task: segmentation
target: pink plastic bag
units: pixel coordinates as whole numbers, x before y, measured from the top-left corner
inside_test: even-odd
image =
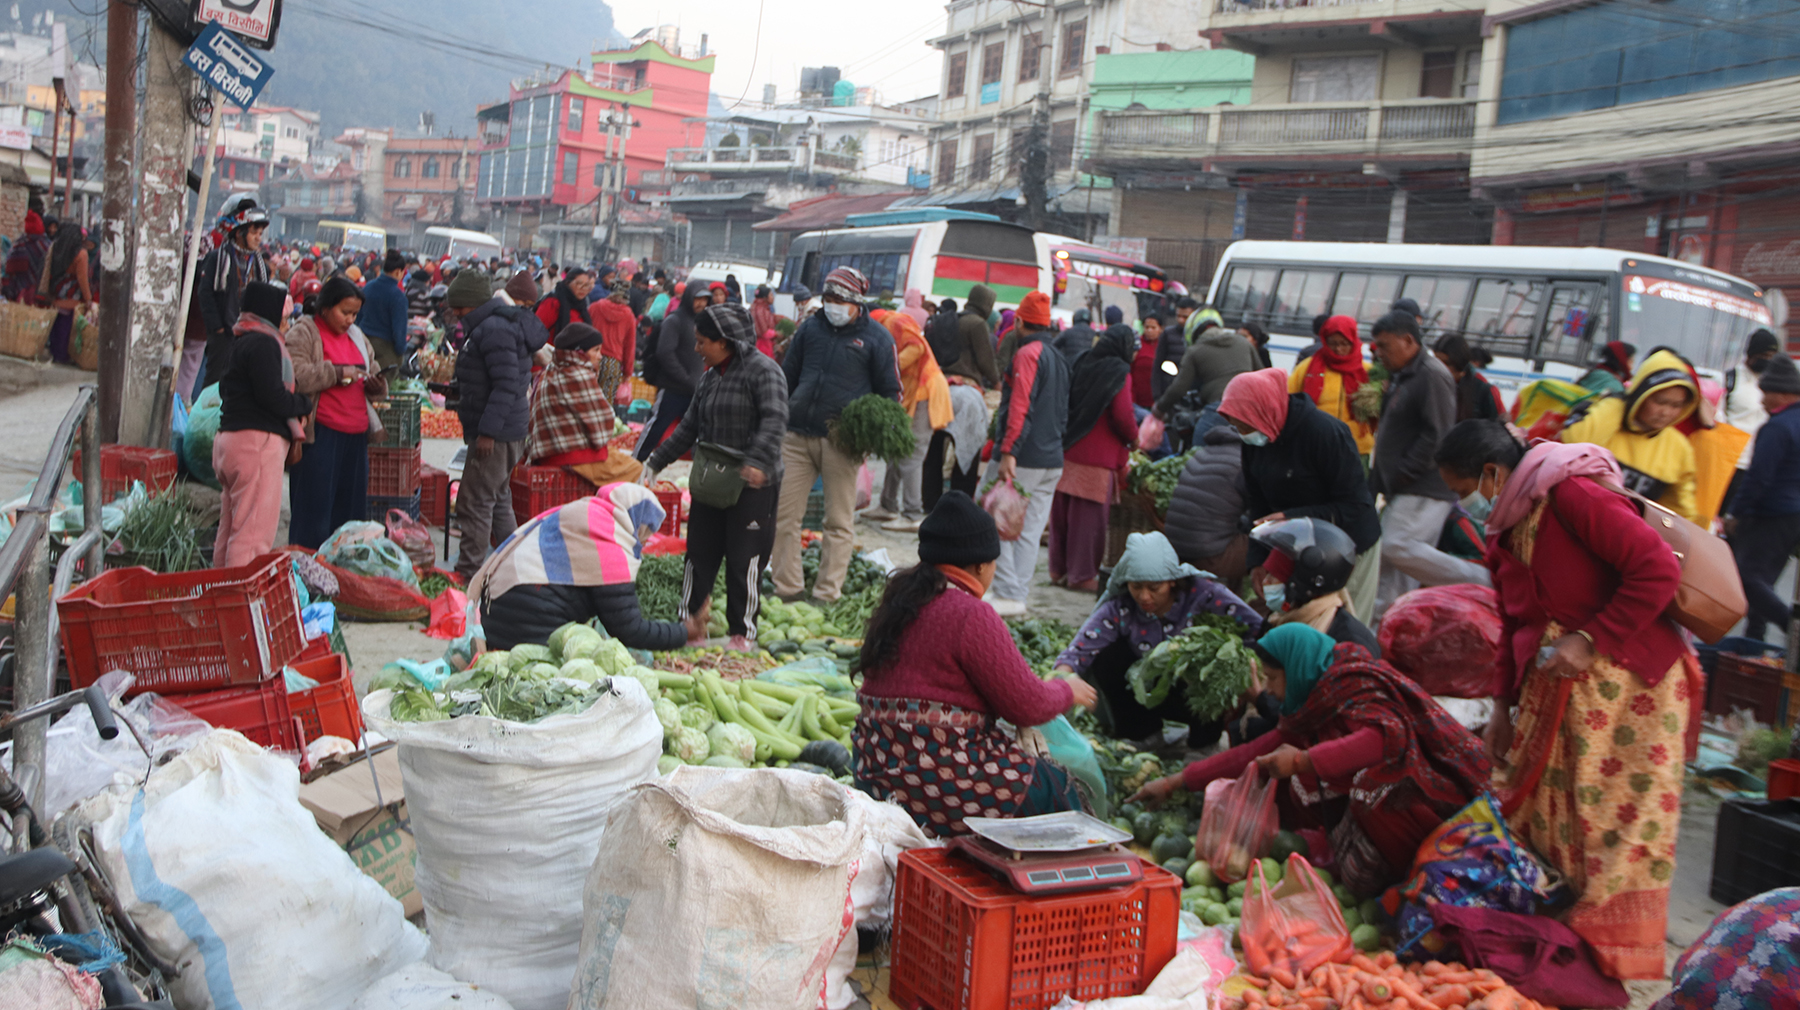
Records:
[[[1384,659],[1431,695],[1462,698],[1483,698],[1491,696],[1493,673],[1501,645],[1502,630],[1496,595],[1490,587],[1465,584],[1422,588],[1398,597],[1382,619],[1378,637]]]
[[[1275,799],[1275,781],[1264,776],[1257,765],[1252,764],[1237,780],[1209,783],[1196,840],[1196,854],[1209,864],[1220,879],[1231,882],[1244,879],[1249,873],[1254,860],[1262,855],[1279,826]]]
[[[1146,416],[1139,426],[1137,444],[1140,449],[1148,451],[1161,445],[1165,437],[1165,423],[1152,413]]]
[[[418,520],[412,518],[407,512],[397,509],[390,509],[387,514],[386,525],[389,539],[401,547],[415,567],[429,569],[434,565],[436,547],[429,530]]]
[[[871,504],[874,492],[873,487],[873,477],[866,464],[859,468],[857,480],[857,510],[865,509]]]
[[[451,640],[462,637],[466,631],[466,611],[468,601],[465,593],[451,586],[431,601],[429,624],[425,633],[432,638]]]
[[[982,496],[979,504],[992,515],[998,529],[999,538],[1003,541],[1017,541],[1022,535],[1028,503],[1027,497],[1019,491],[1014,483],[995,481]]]

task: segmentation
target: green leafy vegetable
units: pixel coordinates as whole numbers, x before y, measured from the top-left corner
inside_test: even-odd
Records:
[[[1187,704],[1195,718],[1211,722],[1231,710],[1251,684],[1251,652],[1241,641],[1241,624],[1225,619],[1229,627],[1221,627],[1215,615],[1205,615],[1215,620],[1200,620],[1159,645],[1131,667],[1126,680],[1138,702],[1150,708],[1162,704],[1179,685],[1184,692]]]
[[[916,438],[912,431],[912,420],[905,409],[895,400],[872,393],[852,401],[830,425],[831,438],[840,450],[853,457],[873,456],[891,462],[903,460],[911,456],[916,447]]]
[[[1126,481],[1126,491],[1136,494],[1148,493],[1154,498],[1156,510],[1159,515],[1166,514],[1183,469],[1196,450],[1190,450],[1185,453],[1153,461],[1141,452],[1132,452],[1130,469]]]

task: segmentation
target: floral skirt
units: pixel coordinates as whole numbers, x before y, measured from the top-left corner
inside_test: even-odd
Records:
[[[853,733],[853,763],[856,785],[877,799],[890,800],[904,807],[927,833],[937,838],[969,833],[962,822],[968,817],[1010,817],[1019,815],[1026,804],[1039,764],[986,714],[939,702],[914,699],[859,696],[862,708]]]
[[[1604,972],[1619,979],[1663,978],[1667,912],[1681,812],[1684,739],[1694,689],[1692,657],[1683,657],[1654,686],[1602,655],[1581,676],[1564,680],[1531,668],[1522,686],[1513,744],[1494,777],[1512,829],[1560,872],[1580,897],[1563,921],[1592,945]],[[1553,622],[1544,634],[1545,645],[1564,634]]]

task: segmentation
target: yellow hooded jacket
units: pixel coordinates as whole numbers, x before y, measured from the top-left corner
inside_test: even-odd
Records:
[[[1643,359],[1623,397],[1609,396],[1594,403],[1585,416],[1563,428],[1560,438],[1563,443],[1593,443],[1611,450],[1622,468],[1625,486],[1693,521],[1700,517],[1696,497],[1696,456],[1690,441],[1675,426],[1695,411],[1700,393],[1686,364],[1673,353],[1660,350]],[[1636,420],[1637,412],[1648,395],[1673,387],[1685,388],[1689,394],[1688,404],[1676,421],[1657,431],[1646,431]]]

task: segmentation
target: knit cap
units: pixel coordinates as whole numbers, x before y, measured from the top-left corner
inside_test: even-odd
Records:
[[[491,289],[487,278],[477,270],[463,270],[458,272],[450,284],[446,295],[447,303],[451,308],[473,308],[485,303],[492,297]]]
[[[920,525],[918,554],[923,563],[965,566],[981,564],[998,559],[1000,553],[1000,542],[994,519],[962,491],[950,491],[943,494],[931,512]]]
[[[560,331],[554,341],[554,348],[559,351],[564,350],[584,352],[603,343],[602,335],[592,326],[573,320]]]
[[[1760,379],[1759,388],[1766,393],[1800,395],[1800,371],[1792,358],[1785,354],[1778,354],[1770,360]]]
[[[539,297],[539,291],[535,282],[528,273],[521,271],[513,276],[505,285],[504,289],[517,305],[527,307],[535,305]]]
[[[1015,315],[1021,322],[1038,327],[1049,327],[1052,321],[1049,298],[1042,291],[1031,291],[1022,299],[1016,311]]]
[[[255,315],[271,324],[279,324],[283,317],[289,293],[284,286],[261,282],[252,282],[245,287],[241,305],[241,311]]]
[[[823,282],[823,292],[854,303],[861,303],[868,292],[868,280],[856,267],[840,266],[829,273]]]

